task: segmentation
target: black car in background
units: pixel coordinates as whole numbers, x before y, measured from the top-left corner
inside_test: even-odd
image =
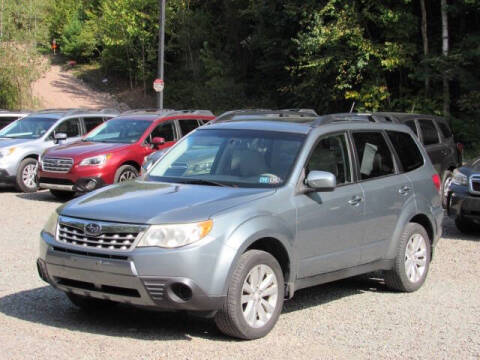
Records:
[[[431,161],[441,178],[442,205],[445,209],[447,205],[447,200],[446,195],[448,187],[452,179],[454,169],[462,166],[462,157],[463,145],[455,142],[454,137],[447,120],[441,117],[431,115],[407,113],[389,112],[376,112],[372,113],[354,113],[332,114],[327,116],[335,117],[338,121],[347,120],[367,120],[371,122],[384,122],[399,123],[409,126],[422,143],[427,151]]]
[[[455,223],[458,229],[463,233],[480,232],[480,156],[464,166],[454,170],[452,179],[446,192],[447,196],[447,212],[449,216],[455,219]]]

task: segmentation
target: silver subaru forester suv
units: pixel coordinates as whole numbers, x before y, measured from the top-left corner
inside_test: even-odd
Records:
[[[435,246],[440,236],[443,213],[439,193],[440,180],[425,151],[409,128],[403,125],[357,121],[335,121],[330,117],[302,111],[269,111],[233,112],[196,130],[180,141],[158,160],[142,178],[118,185],[109,186],[78,198],[60,207],[51,217],[41,233],[40,254],[37,265],[41,278],[65,293],[74,304],[85,309],[95,310],[121,303],[148,308],[192,311],[214,318],[220,331],[234,337],[252,339],[264,336],[273,328],[281,312],[284,300],[292,298],[297,290],[335,280],[375,271],[382,271],[387,285],[395,290],[411,292],[420,288],[426,279]]]
[[[118,111],[110,109],[97,110],[79,109],[50,109],[33,113],[10,124],[0,130],[0,184],[14,184],[18,190],[25,192],[33,192],[37,190],[38,186],[35,178],[38,160],[43,151],[60,143],[70,143],[78,140],[86,133],[106,120],[118,115]]]

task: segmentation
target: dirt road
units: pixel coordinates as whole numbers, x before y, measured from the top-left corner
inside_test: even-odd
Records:
[[[33,96],[39,99],[40,103],[38,108],[118,108],[119,104],[113,97],[106,93],[96,91],[92,89],[82,81],[74,77],[71,72],[65,70],[59,65],[52,65],[48,71],[38,80],[33,85]]]

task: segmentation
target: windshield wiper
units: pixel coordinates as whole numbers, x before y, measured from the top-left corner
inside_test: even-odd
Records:
[[[230,187],[232,187],[232,185],[230,185],[214,181],[202,179],[183,179],[179,182],[186,184],[208,185],[211,186]]]

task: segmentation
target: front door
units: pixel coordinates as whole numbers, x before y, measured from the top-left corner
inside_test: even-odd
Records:
[[[299,259],[298,279],[358,265],[359,259],[358,248],[363,237],[364,228],[363,223],[364,204],[362,189],[358,184],[353,183],[351,155],[349,150],[346,133],[321,136],[305,167],[305,176],[312,170],[328,171],[334,174],[337,180],[337,188],[331,192],[316,192],[296,195],[295,200],[297,211],[297,230],[296,249]]]

